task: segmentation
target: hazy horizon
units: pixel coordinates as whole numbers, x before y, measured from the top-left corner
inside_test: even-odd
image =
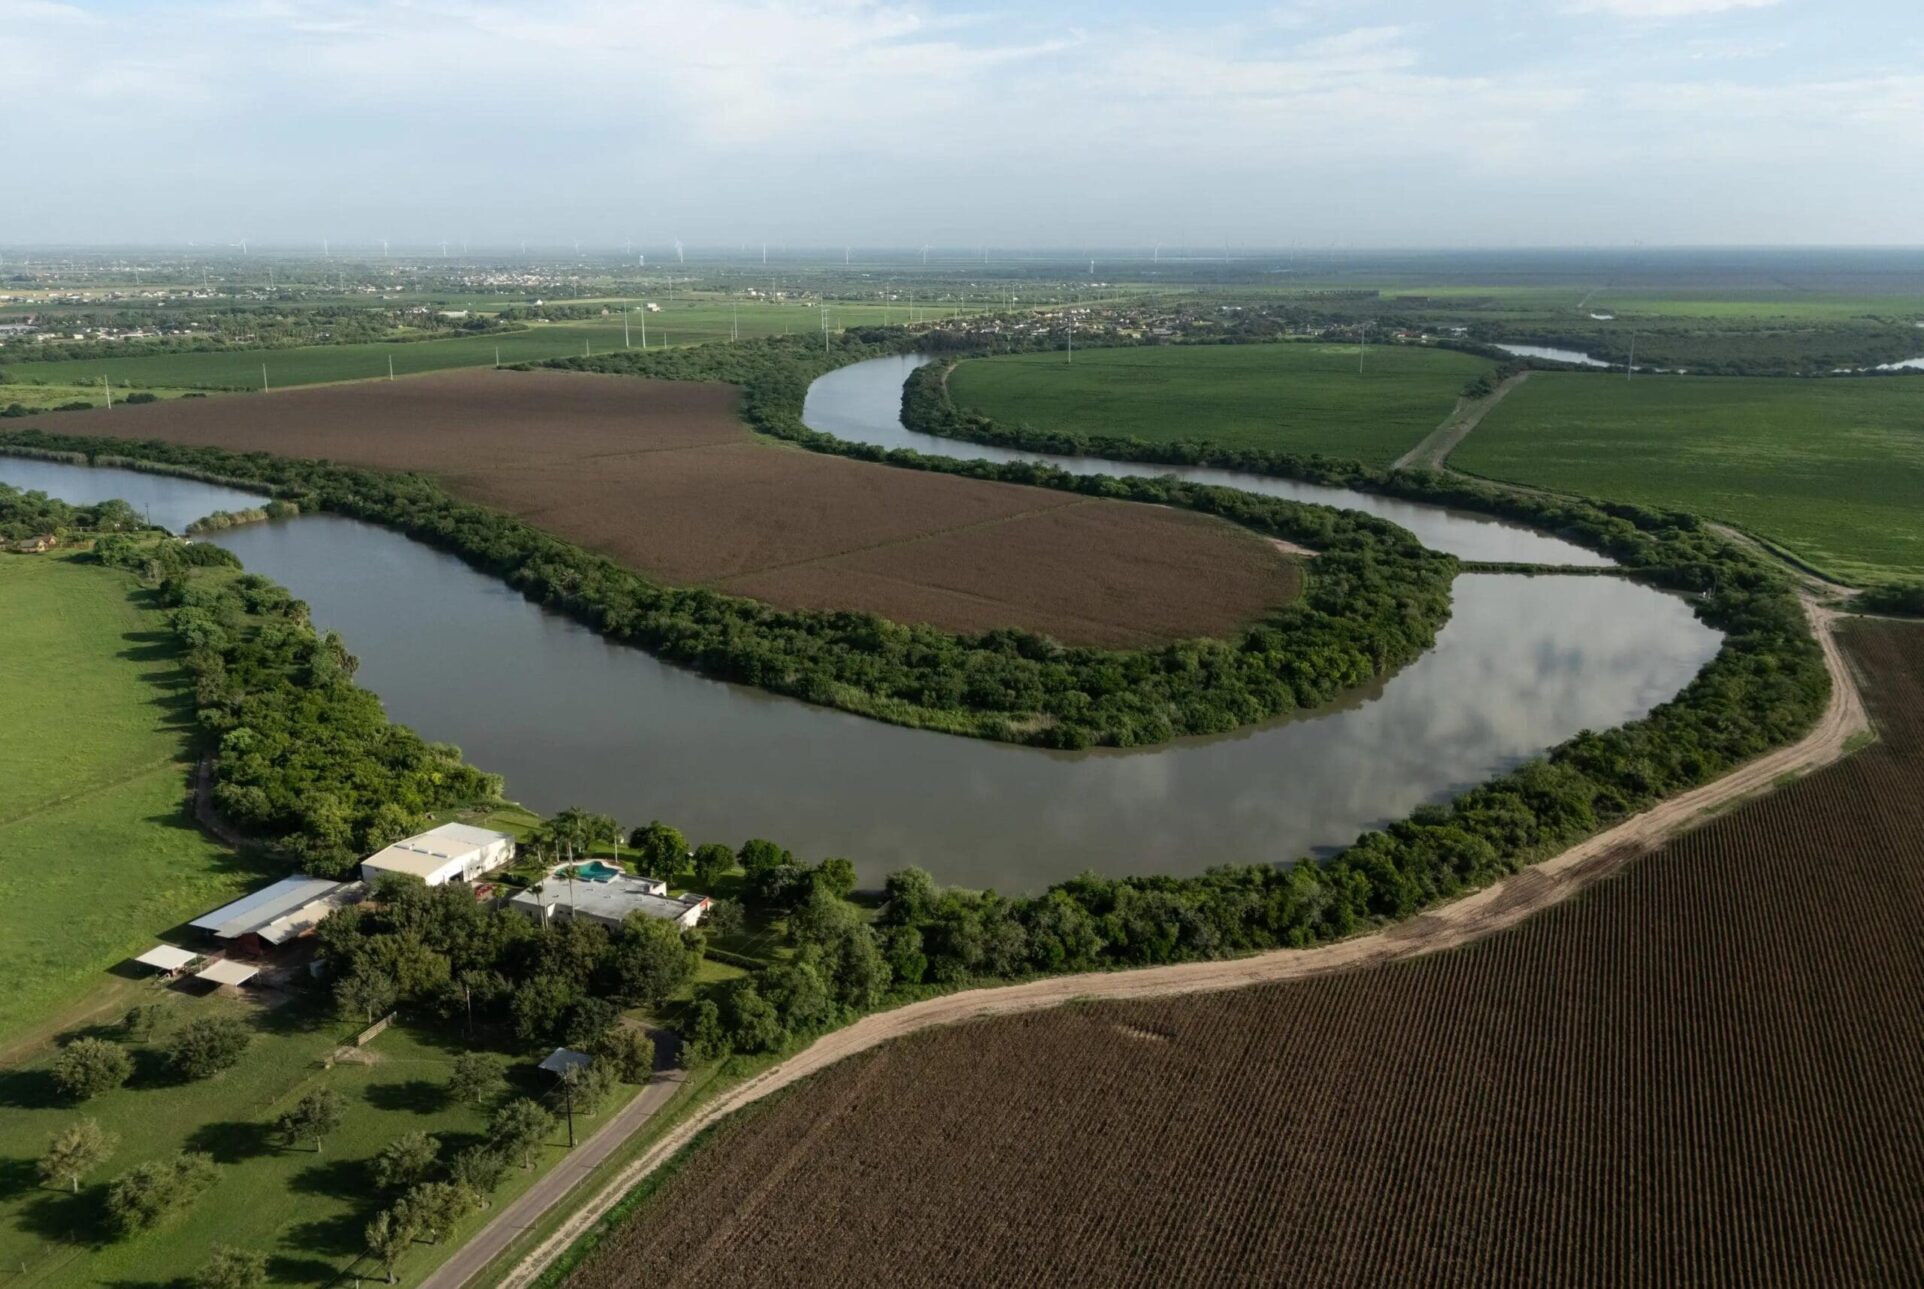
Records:
[[[757,247],[1247,248],[1254,251],[1903,248],[1919,243],[1924,168],[1924,10],[1883,0],[1855,4],[1850,22],[1811,0],[1479,0],[1443,14],[1410,0],[1166,6],[1069,2],[1036,14],[981,3],[717,0],[694,9],[657,0],[586,0],[541,8],[451,0],[299,6],[274,0],[168,5],[145,0],[0,0],[0,46],[16,104],[3,139],[22,194],[0,223],[0,245],[319,245],[494,248]]]

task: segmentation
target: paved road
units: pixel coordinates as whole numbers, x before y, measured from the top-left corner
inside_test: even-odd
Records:
[[[482,1229],[424,1281],[421,1289],[460,1289],[531,1226],[540,1221],[553,1207],[562,1202],[585,1177],[638,1131],[651,1116],[673,1096],[684,1077],[678,1067],[678,1039],[672,1032],[656,1031],[652,1033],[657,1045],[656,1076],[639,1094],[513,1202],[501,1209]]]

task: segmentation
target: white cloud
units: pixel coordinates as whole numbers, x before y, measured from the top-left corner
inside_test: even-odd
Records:
[[[1570,11],[1581,13],[1599,13],[1634,19],[1664,19],[1708,15],[1737,10],[1763,8],[1778,4],[1781,0],[1576,0]]]
[[[1739,44],[1679,44],[1663,62],[1595,40],[1591,25],[1548,13],[1531,41],[1513,45],[1390,0],[1370,5],[1368,22],[1325,0],[1219,18],[1123,17],[1081,28],[1036,13],[932,13],[918,0],[557,0],[538,8],[511,0],[335,0],[322,11],[290,0],[226,0],[207,6],[83,6],[0,0],[0,58],[18,98],[60,102],[7,143],[15,166],[47,177],[18,236],[105,235],[135,190],[194,235],[208,222],[266,230],[290,221],[343,238],[350,217],[372,236],[489,234],[677,235],[700,226],[720,237],[892,237],[915,240],[1081,236],[1067,227],[1139,228],[1145,236],[1257,236],[1281,223],[1325,234],[1377,215],[1382,239],[1435,237],[1440,212],[1496,240],[1521,227],[1537,241],[1581,233],[1532,223],[1531,206],[1582,213],[1583,194],[1716,228],[1720,209],[1769,210],[1772,191],[1861,158],[1914,154],[1924,123],[1917,84],[1899,67],[1809,66],[1800,80],[1743,76]],[[1768,0],[1550,0],[1627,18],[1662,19],[1754,6]],[[1924,192],[1918,170],[1867,161],[1888,211],[1915,209]],[[1682,212],[1660,166],[1687,161],[1713,196]],[[115,163],[109,179],[80,163],[106,153]]]

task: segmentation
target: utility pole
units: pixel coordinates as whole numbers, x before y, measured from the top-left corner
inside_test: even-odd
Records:
[[[390,353],[387,359],[388,365],[388,377],[391,382],[395,379],[395,375],[393,359]]]
[[[106,405],[109,410],[113,407],[110,381],[108,377],[102,376],[103,389],[106,397]]]
[[[1634,368],[1634,352],[1636,333],[1632,332],[1630,340],[1629,353],[1626,363],[1626,380],[1631,379]]]
[[[624,303],[623,312],[624,340],[624,349],[631,348],[629,337],[629,313],[628,306]]]
[[[267,372],[267,367],[264,362],[261,367],[262,375],[262,386],[263,392],[267,392],[269,388]]]

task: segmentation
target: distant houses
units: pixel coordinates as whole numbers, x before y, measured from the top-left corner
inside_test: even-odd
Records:
[[[370,886],[382,875],[397,874],[419,878],[430,887],[453,881],[470,882],[512,860],[516,841],[510,834],[452,822],[395,843],[363,861],[361,868],[362,877]]]

